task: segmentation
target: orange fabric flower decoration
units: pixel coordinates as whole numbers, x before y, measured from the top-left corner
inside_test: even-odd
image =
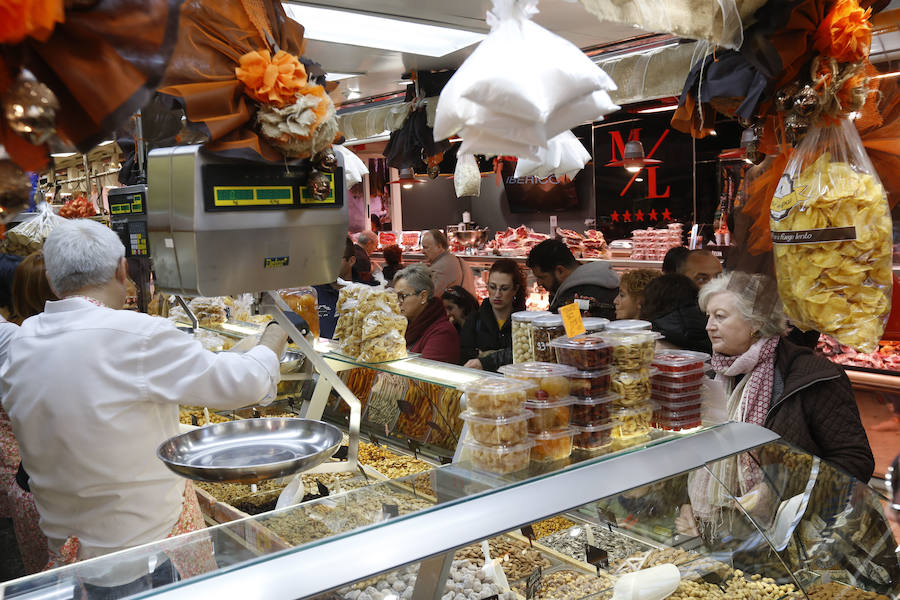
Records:
[[[847,63],[853,63],[868,57],[872,38],[871,24],[869,20],[871,8],[864,10],[859,6],[857,0],[839,0],[820,24],[814,35],[814,47],[820,54],[835,58],[838,62]]]
[[[27,35],[43,42],[47,39],[57,23],[64,22],[64,11],[63,0],[0,0],[0,44],[19,44]]]
[[[247,94],[259,102],[280,107],[293,103],[296,95],[307,85],[307,74],[304,67],[295,56],[280,50],[271,58],[267,50],[249,52],[240,58],[240,66],[235,69],[236,77],[245,85]]]

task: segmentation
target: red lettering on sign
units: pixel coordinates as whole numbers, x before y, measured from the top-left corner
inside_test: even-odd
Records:
[[[625,142],[620,131],[611,131],[610,133],[612,146],[612,161],[624,160],[624,156]],[[629,130],[628,141],[640,141],[640,128]]]
[[[651,166],[646,168],[648,180],[648,192],[647,199],[666,198],[670,198],[670,186],[667,185],[664,191],[660,194],[657,188],[657,174],[658,166]]]

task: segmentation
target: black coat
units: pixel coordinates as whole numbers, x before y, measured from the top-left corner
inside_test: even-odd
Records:
[[[837,466],[865,484],[869,482],[874,470],[874,459],[860,416],[850,381],[842,369],[809,349],[798,346],[782,338],[776,352],[776,373],[773,388],[773,398],[764,426],[779,434],[786,441]]]
[[[469,315],[462,329],[460,337],[461,350],[460,355],[462,364],[473,358],[479,358],[479,353],[488,353],[480,357],[484,370],[496,371],[498,367],[513,362],[512,351],[511,318],[507,319],[502,328],[499,328],[489,299],[485,299],[478,310]]]
[[[711,343],[705,329],[707,321],[707,317],[699,308],[696,302],[680,306],[670,312],[650,320],[652,325],[652,330],[662,334],[667,342],[682,349],[708,353],[712,352]]]

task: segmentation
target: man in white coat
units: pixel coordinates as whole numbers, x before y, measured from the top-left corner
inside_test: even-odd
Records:
[[[276,324],[268,325],[257,346],[243,354],[210,352],[166,320],[121,309],[125,300],[127,270],[122,243],[112,230],[88,219],[61,223],[46,240],[44,254],[48,281],[60,300],[47,302],[44,312],[26,320],[9,343],[6,362],[0,369],[2,403],[11,420],[51,555],[56,565],[86,559],[156,541],[185,530],[186,516],[197,502],[187,481],[169,471],[155,455],[158,445],[179,433],[179,404],[228,409],[273,401],[279,379],[279,358],[286,346],[286,333]],[[148,560],[122,560],[92,573],[92,580],[110,588],[148,577]]]

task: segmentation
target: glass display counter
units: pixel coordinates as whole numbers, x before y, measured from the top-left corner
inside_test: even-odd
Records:
[[[750,424],[730,423],[631,451],[540,466],[502,477],[478,471],[466,460],[411,477],[380,483],[6,583],[2,587],[3,598],[77,598],[85,586],[102,586],[116,569],[141,565],[150,570],[170,560],[184,576],[141,580],[130,592],[135,597],[393,600],[412,599],[612,598],[615,586],[665,587],[674,599],[888,598],[900,592],[900,569],[892,537],[875,492],[815,458],[789,447],[769,431]]]

